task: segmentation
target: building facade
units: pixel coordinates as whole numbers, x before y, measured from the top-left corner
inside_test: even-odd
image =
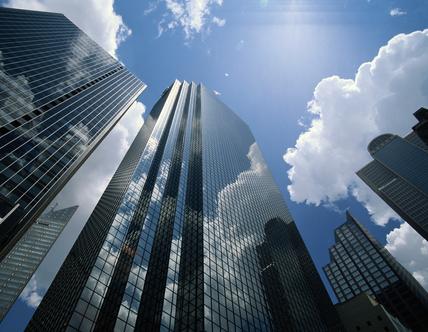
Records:
[[[62,231],[77,209],[77,206],[57,210],[53,209],[41,215],[31,226],[25,234],[17,243],[0,264],[0,322],[1,322],[28,282]]]
[[[54,330],[81,331],[233,331],[260,331],[281,330],[275,323],[266,300],[267,294],[262,279],[262,267],[256,248],[264,242],[264,225],[274,219],[285,225],[295,225],[248,126],[203,86],[175,81],[156,103],[59,271],[27,328],[28,331]],[[311,277],[305,278],[305,272],[317,273],[303,243],[299,241],[300,249],[289,247],[286,253],[295,271],[292,277],[304,286],[297,288],[287,286],[290,306],[297,306],[296,298],[302,297],[309,306],[298,313],[292,310],[287,312],[289,320],[294,322],[305,315],[310,325],[310,317],[316,317],[310,331],[331,331],[329,321],[314,303],[318,302],[310,287]],[[303,256],[311,262],[305,265],[297,255],[298,250],[304,251]],[[325,304],[333,306],[326,297]]]
[[[266,297],[270,308],[272,319],[277,331],[311,331],[322,330],[325,325],[329,326],[329,331],[341,331],[341,324],[327,292],[299,233],[295,223],[284,223],[281,219],[277,218],[268,221],[265,225],[265,241],[257,247],[261,269],[262,282],[266,291]]]
[[[336,242],[330,249],[330,263],[324,267],[325,273],[340,303],[345,302],[362,293],[366,293],[372,296],[394,316],[398,318],[403,324],[414,331],[425,331],[428,324],[428,294],[410,273],[393,258],[391,254],[374,239],[363,226],[359,223],[347,212],[347,221],[335,230],[335,238]]]
[[[0,260],[4,258],[25,232],[49,204],[66,182],[134,102],[144,88],[144,84],[125,69],[122,64],[112,57],[61,14],[0,8]]]
[[[337,304],[336,307],[338,312],[347,332],[370,332],[374,331],[385,332],[411,332],[411,330],[405,327],[397,318],[393,316],[380,304],[371,297],[365,293],[360,293],[360,294],[349,300],[343,303]]]
[[[381,135],[371,141],[368,147],[369,152],[373,160],[357,172],[358,176],[403,219],[407,222],[423,237],[428,241],[428,145],[422,140],[428,137],[426,121],[428,110],[422,108],[414,114],[419,120],[419,125],[415,126],[413,131],[403,138],[396,135],[388,134]]]

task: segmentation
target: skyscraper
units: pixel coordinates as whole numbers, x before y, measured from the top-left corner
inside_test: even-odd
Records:
[[[336,244],[330,248],[330,263],[323,268],[340,303],[342,303],[353,298],[358,294],[367,293],[375,297],[377,301],[381,304],[394,316],[414,331],[425,331],[428,324],[428,294],[406,269],[397,262],[386,249],[381,246],[351,215],[348,211],[346,215],[347,221],[335,230],[335,236]]]
[[[43,211],[66,182],[117,122],[144,89],[144,84],[130,73],[117,61],[89,38],[64,16],[60,14],[0,8],[0,260],[4,258],[13,246]]]
[[[272,319],[270,307],[266,301],[266,296],[271,295],[270,303],[281,301],[265,290],[262,280],[262,269],[256,247],[264,242],[264,226],[271,220],[293,229],[294,223],[266,165],[249,127],[203,86],[177,81],[166,90],[154,107],[82,231],[27,328],[28,331],[54,330],[83,331],[142,331],[203,331],[234,330],[253,331],[280,330]],[[287,319],[294,324],[303,317],[309,322],[315,316],[311,331],[330,331],[329,319],[325,318],[311,287],[312,278],[305,273],[317,274],[302,242],[298,240],[295,249],[290,245],[285,253],[294,272],[291,277],[300,285],[296,288],[285,285],[290,307],[301,305],[295,300],[300,297],[307,307],[287,311]],[[323,303],[327,306],[333,306],[326,297]],[[303,262],[298,253],[311,262]]]
[[[17,243],[0,264],[0,320],[1,322],[6,314],[28,282],[47,253],[77,209],[77,206],[57,210],[52,209],[39,217],[31,226],[25,234]]]
[[[428,111],[424,109],[420,109],[415,115],[420,121],[420,126],[403,138],[396,135],[388,134],[381,135],[371,141],[368,147],[368,151],[374,160],[369,163],[356,173],[358,176],[402,218],[407,222],[423,237],[428,241],[428,146],[420,137],[424,138],[426,134],[426,127],[424,130],[423,120]]]

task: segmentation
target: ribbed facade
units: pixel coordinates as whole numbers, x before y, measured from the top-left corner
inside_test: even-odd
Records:
[[[260,260],[256,249],[264,240],[264,227],[269,220],[277,218],[285,225],[294,225],[290,215],[248,127],[230,110],[203,86],[176,81],[164,93],[153,109],[77,240],[28,326],[27,331],[53,330],[84,331],[217,331],[221,330],[262,331],[279,330],[272,320],[271,310],[266,300],[268,294],[262,280]],[[296,247],[285,254],[292,256],[296,279],[303,279],[301,288],[287,287],[291,306],[301,305],[293,300],[308,296],[307,303],[315,304],[310,283],[316,271],[299,236]],[[317,315],[314,331],[327,331],[329,322],[320,315],[319,310],[313,305],[306,308],[300,308],[299,316],[294,317],[295,311],[288,312],[290,320],[296,321],[304,315],[309,322],[312,315]],[[295,228],[288,236],[295,237],[299,234]],[[325,303],[332,305],[326,296]],[[302,257],[297,257],[302,250]]]
[[[374,139],[369,145],[369,151],[373,160],[356,173],[358,176],[402,218],[407,222],[423,237],[428,241],[428,145],[418,136],[416,132],[412,132],[403,138],[395,135],[387,134],[382,135]]]
[[[135,100],[145,87],[143,83],[126,70],[123,66],[89,38],[65,17],[59,14],[0,8],[0,232],[0,256],[4,257],[14,244],[49,203],[75,171]]]
[[[323,268],[339,301],[343,303],[362,293],[366,293],[373,296],[394,316],[398,318],[401,322],[414,331],[425,331],[428,324],[428,294],[406,269],[397,262],[386,249],[381,246],[348,212],[346,222],[334,231],[336,243],[330,249],[330,263]]]
[[[58,210],[50,210],[39,217],[31,226],[25,234],[17,243],[0,264],[0,320],[1,322],[8,311],[20,294],[62,231],[77,209],[77,206],[67,208]]]

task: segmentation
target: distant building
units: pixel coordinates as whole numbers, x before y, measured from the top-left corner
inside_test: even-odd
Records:
[[[146,86],[122,65],[99,46],[62,14],[23,10],[0,7],[0,261],[4,258],[30,226],[41,214],[74,173],[130,107]]]
[[[361,293],[350,300],[343,303],[337,304],[336,308],[347,332],[374,332],[372,331],[381,332],[411,332],[411,330],[405,327],[397,318],[393,316],[380,304],[371,297],[364,293]]]
[[[77,206],[57,210],[52,209],[41,216],[31,226],[25,234],[16,244],[4,259],[0,263],[0,321],[2,321],[7,312],[16,300],[60,234],[77,209]]]
[[[423,237],[428,241],[428,146],[426,142],[428,135],[427,110],[422,108],[415,113],[420,123],[413,127],[414,131],[403,138],[396,135],[388,134],[381,135],[371,141],[368,147],[369,152],[374,160],[369,163],[357,172],[358,176],[402,218],[407,222]]]
[[[413,131],[418,135],[421,140],[425,142],[428,146],[428,109],[424,108],[420,108],[419,110],[414,113],[414,115],[417,119],[419,121],[416,125],[412,127]]]
[[[267,290],[257,248],[264,240],[264,230],[272,227],[280,229],[284,241],[292,241],[282,248],[271,247],[281,267],[288,263],[289,273],[279,270],[279,274],[286,293],[289,309],[283,319],[293,325],[288,331],[302,331],[301,326],[308,327],[307,331],[332,331],[330,323],[339,319],[319,280],[316,270],[299,235],[281,194],[271,175],[253,135],[246,124],[203,85],[176,81],[165,91],[148,116],[145,122],[60,269],[28,326],[26,331],[114,331],[284,331],[272,321],[271,308],[277,308],[278,294]],[[336,319],[326,318],[323,313],[336,314]]]
[[[426,331],[428,324],[428,294],[425,290],[404,267],[395,260],[390,253],[377,242],[351,215],[348,211],[346,215],[347,221],[335,230],[335,236],[336,244],[330,248],[330,263],[324,267],[326,275],[340,303],[345,302],[362,293],[367,293],[372,296],[405,325],[415,331]]]

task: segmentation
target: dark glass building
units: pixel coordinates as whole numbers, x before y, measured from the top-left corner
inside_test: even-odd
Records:
[[[347,332],[371,332],[375,331],[384,332],[413,332],[404,326],[397,318],[393,316],[380,304],[371,296],[370,296],[365,293],[362,293],[343,303],[340,303],[335,306],[338,312]]]
[[[412,127],[413,130],[423,142],[428,145],[428,109],[422,107],[417,111],[414,114],[414,115],[418,121],[416,125]]]
[[[43,211],[66,182],[117,122],[144,89],[144,84],[125,69],[122,64],[112,57],[61,14],[0,8],[0,260],[4,258],[13,246]]]
[[[424,289],[405,268],[394,259],[391,254],[374,239],[363,226],[359,223],[347,212],[347,221],[335,230],[335,236],[336,244],[330,248],[330,263],[323,268],[340,303],[343,303],[362,293],[366,293],[372,296],[394,316],[398,318],[401,322],[414,331],[426,331],[428,324],[428,294]]]
[[[166,90],[154,107],[82,231],[27,328],[28,331],[160,331],[258,331],[283,330],[273,316],[284,300],[270,291],[264,283],[263,267],[257,248],[264,242],[264,230],[273,219],[290,243],[284,249],[280,264],[288,262],[293,270],[292,274],[280,275],[290,309],[284,311],[292,331],[302,330],[298,325],[303,316],[310,331],[331,331],[331,322],[336,326],[336,317],[329,299],[323,291],[313,289],[322,286],[316,271],[278,189],[274,182],[248,126],[203,86],[177,81]],[[320,308],[316,305],[322,302],[326,307]]]
[[[0,262],[0,320],[1,322],[6,314],[18,297],[62,231],[77,209],[77,206],[56,210],[52,209],[42,215],[36,220],[8,254],[3,261]]]
[[[320,330],[320,326],[327,325],[330,331],[340,331],[341,326],[326,290],[312,261],[294,222],[285,223],[278,217],[265,223],[265,241],[257,247],[260,262],[262,282],[266,291],[266,296],[271,312],[272,319],[277,331],[313,331]]]
[[[414,126],[414,130],[403,138],[396,135],[388,134],[381,135],[371,141],[368,147],[369,152],[373,160],[357,172],[358,176],[402,218],[407,222],[423,237],[428,241],[428,145],[422,140],[428,137],[426,121],[428,110],[422,108],[414,114],[419,120],[419,125]]]

